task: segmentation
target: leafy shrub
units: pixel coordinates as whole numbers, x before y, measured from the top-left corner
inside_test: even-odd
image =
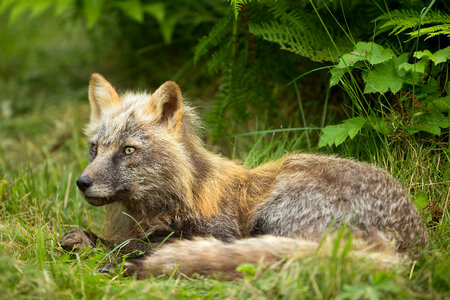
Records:
[[[410,135],[420,132],[427,132],[434,135],[448,134],[450,103],[448,80],[448,67],[445,63],[450,59],[450,46],[432,53],[427,50],[413,52],[411,59],[412,63],[408,62],[409,53],[403,53],[398,56],[391,50],[372,42],[367,43],[359,42],[354,51],[343,55],[340,59],[339,63],[332,68],[331,73],[330,85],[334,86],[340,82],[347,86],[351,79],[344,77],[354,70],[358,70],[362,75],[365,94],[373,93],[378,95],[379,102],[383,98],[388,100],[387,106],[382,114],[375,115],[373,110],[365,110],[363,106],[360,106],[358,113],[364,116],[347,119],[341,125],[329,125],[323,129],[323,134],[320,139],[319,146],[333,145],[337,146],[345,141],[348,137],[353,138],[364,127],[372,129],[382,134],[393,134],[399,130]],[[442,129],[447,129],[443,133]]]

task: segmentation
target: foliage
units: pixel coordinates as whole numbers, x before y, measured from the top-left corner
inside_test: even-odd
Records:
[[[249,27],[250,33],[265,40],[278,44],[282,50],[286,50],[318,62],[325,61],[332,61],[336,59],[335,49],[329,48],[331,46],[323,28],[315,16],[310,13],[305,13],[306,4],[295,7],[291,2],[283,1],[277,2],[268,2],[268,11],[272,14],[270,22],[251,23]]]
[[[426,35],[425,40],[437,36],[442,35],[450,37],[450,15],[444,12],[438,11],[432,11],[424,10],[422,13],[416,10],[405,9],[401,10],[396,10],[387,12],[375,19],[374,21],[379,21],[383,24],[380,27],[379,31],[382,32],[391,28],[391,34],[395,34],[397,35],[409,30],[406,34],[410,36],[411,39]]]
[[[86,21],[87,28],[93,28],[100,20],[102,15],[110,15],[112,11],[118,11],[128,18],[140,24],[144,24],[144,20],[146,16],[152,17],[157,23],[165,43],[171,44],[176,25],[188,15],[192,15],[192,13],[183,9],[173,9],[174,5],[169,5],[168,1],[154,1],[150,2],[143,0],[115,0],[111,1],[99,0],[82,0],[80,11]],[[3,0],[0,5],[0,15],[4,12],[8,11],[10,25],[16,22],[21,18],[35,18],[49,10],[53,10],[55,15],[61,15],[69,10],[78,9],[80,4],[78,0],[39,0],[35,1],[19,0]],[[202,22],[201,17],[197,16],[197,22]],[[202,0],[197,4],[193,6],[202,6]],[[206,19],[209,16],[205,15]]]
[[[423,131],[439,136],[443,134],[442,130],[449,127],[450,96],[447,82],[448,74],[448,65],[443,64],[450,59],[450,46],[432,53],[428,50],[422,51],[414,51],[412,57],[414,63],[408,63],[408,53],[404,53],[398,56],[391,50],[372,42],[368,43],[359,42],[353,52],[342,55],[339,63],[332,68],[331,73],[330,85],[333,86],[346,80],[344,76],[353,70],[361,71],[364,82],[364,93],[375,93],[382,97],[392,97],[389,104],[397,106],[388,108],[396,117],[392,115],[383,119],[376,116],[358,117],[345,120],[342,125],[330,125],[324,128],[320,141],[319,146],[335,144],[337,146],[345,141],[347,137],[353,138],[364,125],[382,134],[396,134],[396,131],[400,130],[409,134],[413,134]],[[444,132],[448,135],[448,129]],[[361,114],[365,113],[361,110]]]

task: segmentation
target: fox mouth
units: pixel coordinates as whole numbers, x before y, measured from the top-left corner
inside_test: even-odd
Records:
[[[115,193],[114,195],[105,197],[98,197],[85,195],[83,192],[83,196],[88,203],[94,206],[101,206],[115,202],[124,200],[128,198],[129,196],[129,190],[125,189],[124,190],[120,190]]]

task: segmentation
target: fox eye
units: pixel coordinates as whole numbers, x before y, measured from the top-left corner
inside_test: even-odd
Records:
[[[135,153],[136,148],[135,148],[131,146],[126,146],[124,149],[124,153],[127,155],[129,155],[133,153],[134,151]]]
[[[90,149],[92,152],[97,152],[98,147],[97,144],[91,144]]]

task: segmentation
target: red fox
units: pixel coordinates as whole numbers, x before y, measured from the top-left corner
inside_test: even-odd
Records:
[[[126,93],[119,96],[110,83],[99,74],[93,74],[89,86],[91,116],[86,132],[90,139],[90,163],[76,183],[87,202],[96,206],[107,205],[105,239],[98,238],[95,234],[77,229],[68,232],[59,243],[66,250],[84,246],[93,246],[100,240],[108,246],[113,247],[125,241],[123,250],[143,250],[146,255],[126,261],[125,265],[127,272],[136,274],[139,279],[153,274],[170,273],[176,264],[179,271],[187,275],[196,273],[207,276],[219,273],[223,278],[232,279],[239,277],[236,267],[242,263],[272,263],[291,252],[300,252],[309,255],[315,251],[325,233],[335,231],[345,225],[366,241],[375,240],[394,245],[395,251],[383,259],[397,260],[397,253],[428,245],[428,236],[419,214],[402,187],[388,173],[373,165],[333,156],[309,154],[292,154],[252,169],[207,151],[198,135],[199,121],[193,109],[184,103],[180,89],[174,81],[167,81],[153,93]],[[353,252],[354,256],[376,255],[376,250],[364,251],[365,244]],[[163,242],[162,246],[153,248],[151,244]]]

